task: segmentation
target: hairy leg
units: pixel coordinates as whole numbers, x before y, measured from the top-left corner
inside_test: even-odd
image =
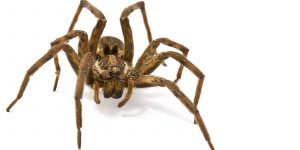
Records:
[[[82,57],[86,52],[90,51],[94,55],[96,54],[97,46],[100,38],[104,29],[106,22],[105,15],[104,17],[103,13],[94,6],[91,4],[86,0],[81,0],[74,17],[68,30],[68,32],[72,32],[78,19],[81,12],[83,8],[85,8],[89,10],[98,20],[93,30],[89,41],[87,45],[89,49],[86,49],[86,50],[79,53],[79,56]],[[60,71],[60,66],[58,60],[58,56],[56,56],[55,55],[54,60],[56,71],[56,77],[54,86],[53,90],[55,91],[59,79]],[[51,43],[52,46],[61,42],[58,39],[55,43],[55,41]],[[64,41],[67,42],[68,42],[68,40]]]
[[[81,0],[74,17],[69,28],[68,32],[72,31],[73,30],[76,23],[83,8],[85,8],[89,10],[98,20],[92,32],[89,42],[89,51],[93,54],[91,55],[95,55],[99,41],[106,24],[106,19],[103,13],[98,9],[86,0]]]
[[[148,61],[151,60],[152,57],[157,54],[156,50],[161,43],[168,46],[172,47],[181,51],[182,52],[184,57],[187,57],[189,50],[189,49],[182,45],[167,38],[158,38],[160,39],[153,40],[146,49],[142,55],[138,60],[135,67],[138,68],[139,68],[145,64],[147,63],[148,65]],[[174,80],[175,84],[181,77],[183,69],[183,65],[181,63],[177,72],[177,78]],[[151,70],[150,69],[143,73],[143,75],[151,74],[154,70],[155,69]]]
[[[121,15],[120,20],[123,34],[124,38],[125,46],[124,60],[129,64],[131,65],[132,63],[133,58],[134,54],[134,43],[132,34],[132,30],[129,21],[128,16],[134,11],[138,9],[140,9],[142,14],[144,23],[147,33],[149,44],[152,40],[152,37],[150,28],[148,22],[146,13],[145,6],[144,2],[140,1],[124,9]]]
[[[85,81],[87,78],[90,71],[91,66],[94,60],[92,54],[89,52],[85,54],[81,60],[79,68],[77,80],[75,94],[76,113],[76,117],[77,135],[77,145],[80,150],[81,146],[81,137],[82,119],[82,107],[81,100],[83,93],[84,85]]]
[[[163,87],[167,87],[181,102],[192,114],[194,114],[196,122],[197,122],[200,129],[201,130],[204,137],[211,149],[212,150],[214,150],[214,147],[211,141],[209,134],[202,118],[200,115],[199,111],[197,108],[189,99],[179,88],[176,84],[170,81],[160,77],[153,76],[147,75],[143,75],[145,76],[140,76],[140,77],[136,79],[135,86],[139,88],[150,87],[159,86]]]
[[[182,65],[189,69],[198,79],[198,81],[196,89],[194,99],[194,103],[196,107],[198,104],[201,93],[203,83],[205,75],[193,64],[184,56],[176,52],[170,51],[166,51],[168,52],[162,52],[154,56],[145,63],[138,68],[136,68],[138,73],[140,73],[140,75],[147,74],[148,72],[152,72],[154,70],[159,66],[161,62],[171,57],[172,58],[181,63],[181,65]]]
[[[22,97],[28,83],[31,76],[42,66],[48,61],[56,55],[59,51],[63,50],[66,54],[68,58],[74,58],[78,57],[76,53],[70,45],[63,43],[61,44],[55,45],[55,46],[51,48],[48,52],[32,65],[27,71],[24,78],[18,93],[17,96],[14,101],[12,101],[10,105],[7,107],[6,111],[9,112],[12,107],[16,104],[18,100]]]
[[[59,38],[58,38],[52,42],[51,41],[51,46],[54,46],[61,43],[67,43],[70,42],[68,41],[77,37],[79,38],[78,49],[78,54],[80,58],[86,53],[88,52],[88,36],[86,32],[85,31],[77,30],[73,30],[69,32],[65,35]]]
[[[71,31],[65,35],[59,38],[58,38],[52,42],[51,43],[51,47],[61,43],[66,43],[70,40],[74,38],[79,37],[78,50],[78,57],[76,54],[76,57],[72,58],[70,58],[68,57],[69,62],[71,65],[75,73],[77,74],[79,65],[80,59],[87,51],[88,53],[88,36],[86,32],[78,30],[74,30],[72,31]],[[53,91],[56,91],[57,86],[60,74],[60,66],[58,60],[58,56],[56,55],[55,54],[54,59],[56,71],[56,77],[53,89]]]

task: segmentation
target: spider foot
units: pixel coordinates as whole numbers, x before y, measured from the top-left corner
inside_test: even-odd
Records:
[[[94,100],[96,104],[100,104],[101,102],[98,96],[96,96],[95,95]]]
[[[124,106],[125,105],[127,101],[123,101],[125,100],[121,101],[122,102],[118,103],[118,107],[120,108]]]
[[[215,150],[215,149],[211,141],[210,140],[206,141],[208,142],[209,146],[211,149],[211,150]]]
[[[6,112],[10,112],[10,110],[17,102],[20,98],[16,98],[15,100],[11,102],[11,104],[7,107]]]
[[[60,72],[58,71],[55,72],[56,76],[56,77],[53,88],[53,92],[55,92],[57,88],[58,80],[59,80]]]

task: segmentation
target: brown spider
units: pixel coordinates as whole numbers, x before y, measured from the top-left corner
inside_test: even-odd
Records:
[[[7,113],[11,109],[22,96],[25,90],[31,76],[43,65],[53,57],[56,69],[56,78],[53,89],[55,91],[58,83],[60,72],[60,67],[58,61],[57,53],[63,50],[67,56],[69,62],[77,75],[77,83],[75,91],[76,113],[77,137],[77,143],[79,150],[81,146],[82,110],[81,100],[85,81],[87,85],[92,86],[94,91],[94,99],[97,104],[101,103],[98,95],[99,93],[99,88],[103,88],[104,97],[107,98],[111,97],[117,99],[121,97],[123,92],[124,86],[128,88],[125,98],[117,106],[122,107],[130,98],[134,87],[141,88],[159,86],[168,88],[187,108],[195,117],[195,121],[199,126],[203,134],[211,149],[214,150],[214,148],[207,130],[197,108],[204,78],[204,74],[193,64],[186,58],[189,50],[184,46],[166,38],[160,38],[153,41],[148,23],[145,9],[144,2],[138,2],[124,9],[121,15],[120,20],[125,43],[115,37],[107,36],[101,36],[106,23],[105,17],[101,11],[85,0],[81,0],[75,15],[70,26],[67,34],[57,39],[51,43],[51,49],[28,69],[22,83],[16,98],[7,108]],[[132,63],[134,52],[132,32],[129,22],[128,16],[137,9],[141,10],[145,27],[147,31],[148,41],[150,43],[142,55],[133,67]],[[183,66],[187,68],[199,78],[194,99],[194,103],[180,90],[176,83],[181,77]],[[181,63],[178,70],[176,80],[173,82],[158,76],[150,75],[160,64],[164,64],[164,61],[170,57]],[[89,39],[87,33],[83,31],[73,29],[83,8],[88,9],[98,20]],[[183,54],[171,51],[157,53],[156,50],[160,43],[180,50]],[[79,36],[78,55],[68,43],[68,41]]]

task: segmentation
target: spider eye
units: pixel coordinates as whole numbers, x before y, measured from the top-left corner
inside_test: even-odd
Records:
[[[106,44],[103,48],[104,55],[109,55],[109,48]]]
[[[112,49],[112,55],[117,55],[118,51],[117,45],[116,47],[115,45]]]

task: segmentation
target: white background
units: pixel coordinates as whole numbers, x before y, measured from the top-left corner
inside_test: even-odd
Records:
[[[167,37],[181,43],[190,48],[189,59],[203,71],[206,76],[200,101],[199,108],[217,150],[264,150],[268,149],[279,150],[287,149],[292,150],[299,150],[300,126],[299,116],[300,112],[300,77],[300,3],[296,0],[259,0],[245,1],[235,0],[197,1],[187,0],[181,1],[165,0],[163,1],[145,1],[149,21],[154,38]],[[76,78],[63,53],[59,54],[62,70],[57,92],[51,92],[55,76],[54,64],[52,60],[41,68],[31,79],[22,99],[15,106],[10,113],[5,113],[5,108],[15,97],[27,69],[49,49],[49,43],[60,36],[65,34],[78,5],[78,0],[54,0],[50,1],[28,0],[12,0],[1,2],[0,16],[1,66],[0,91],[0,150],[18,150],[22,149],[39,150],[57,150],[76,149],[75,103],[73,98]],[[190,150],[209,149],[198,127],[193,124],[193,117],[173,95],[167,88],[140,89],[134,90],[131,100],[122,108],[117,108],[117,103],[121,100],[105,99],[101,93],[102,105],[97,105],[92,101],[93,95],[92,89],[86,88],[83,100],[83,133],[82,150],[105,149],[142,150],[165,149],[186,149]],[[112,1],[104,0],[89,0],[103,12],[108,20],[104,35],[110,35],[122,38],[119,17],[124,7],[137,2],[133,0]],[[136,11],[129,17],[133,28],[136,52],[135,61],[147,45],[146,33],[143,26],[140,12]],[[192,100],[197,79],[185,68],[182,79],[178,82],[181,88]],[[90,32],[96,21],[94,17],[85,10],[79,19],[76,29],[81,29]],[[175,61],[167,60],[168,67],[161,67],[155,74],[174,80],[178,64]],[[173,50],[163,46],[158,51]],[[78,41],[74,39],[73,46]]]

